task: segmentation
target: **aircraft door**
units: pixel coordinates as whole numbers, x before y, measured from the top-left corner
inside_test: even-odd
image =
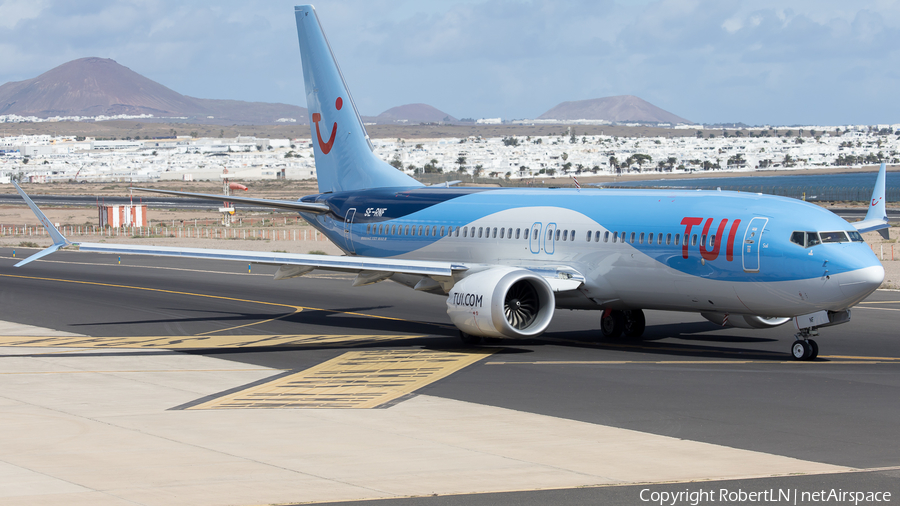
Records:
[[[356,208],[350,208],[347,213],[345,218],[344,227],[344,236],[347,249],[350,253],[355,253],[352,238],[352,227],[353,221],[355,217],[356,212]]]
[[[756,217],[751,220],[746,229],[742,245],[742,252],[743,268],[745,272],[758,272],[760,269],[760,262],[759,258],[760,252],[760,245],[763,232],[769,218]]]
[[[532,225],[529,236],[529,241],[530,249],[531,253],[536,254],[540,253],[541,249],[541,237],[540,235],[542,227],[542,223],[537,222]]]
[[[546,232],[544,238],[544,249],[545,253],[552,255],[555,251],[555,240],[556,231],[557,227],[555,223],[549,223],[546,228]]]

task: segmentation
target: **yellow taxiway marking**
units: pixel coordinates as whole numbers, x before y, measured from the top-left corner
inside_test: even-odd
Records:
[[[162,289],[136,286],[105,283],[66,279],[16,275],[4,274],[0,274],[0,277],[4,277],[69,283],[138,290],[173,294],[207,298],[266,305],[290,308],[297,310],[305,310],[324,311],[343,314],[373,318],[400,321],[413,321],[400,318],[345,311],[327,309],[323,308],[307,307],[274,302],[253,300],[222,296]]]
[[[271,381],[201,403],[186,409],[304,408],[353,408],[357,409],[374,408],[395,400],[477,362],[498,350],[491,349],[476,349],[463,352],[420,350],[379,350],[347,352],[333,359],[303,371],[277,378]]]
[[[862,309],[873,310],[892,311],[900,311],[900,309],[894,308],[872,307],[858,306],[853,309]]]
[[[276,317],[249,323],[226,328],[195,334],[198,336],[204,336],[212,334],[219,333],[261,324],[286,318],[302,311],[304,308],[298,308],[292,313],[287,313]]]
[[[92,337],[88,336],[60,337],[0,336],[0,346],[23,347],[111,348],[174,349],[232,348],[289,346],[294,347],[307,347],[329,345],[358,346],[381,342],[414,339],[424,337],[423,335],[358,335],[285,334],[281,335],[206,335],[190,336]]]
[[[861,302],[858,304],[900,304],[900,301],[863,301],[865,302]]]
[[[204,334],[216,333],[259,324],[287,317],[304,310],[329,312],[339,314],[395,321],[423,323],[443,328],[449,328],[449,326],[427,322],[418,322],[401,318],[346,311],[300,306],[274,302],[245,299],[215,295],[187,292],[145,287],[75,280],[4,274],[0,274],[2,277],[37,280],[89,285],[116,288],[129,289],[189,296],[224,300],[289,308],[295,312],[276,317],[271,319],[208,332]]]

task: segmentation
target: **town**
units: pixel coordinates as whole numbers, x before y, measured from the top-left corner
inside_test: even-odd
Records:
[[[558,125],[559,135],[412,139],[372,139],[374,153],[398,169],[428,183],[452,180],[513,185],[562,183],[553,180],[584,174],[625,176],[643,173],[688,173],[722,171],[760,171],[869,165],[900,162],[900,125],[817,127],[763,127],[730,129],[696,126],[673,128],[667,136],[641,137],[578,134],[579,125]],[[106,139],[77,136],[32,135],[0,138],[0,184],[14,179],[28,183],[181,180],[217,180],[226,168],[232,179],[315,179],[316,172],[310,138],[278,139],[252,137],[214,138],[180,135],[173,128],[171,138],[142,138]]]

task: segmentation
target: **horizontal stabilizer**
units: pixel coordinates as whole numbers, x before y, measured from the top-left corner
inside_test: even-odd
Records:
[[[179,196],[189,197],[222,202],[232,202],[255,205],[301,212],[320,214],[329,212],[330,208],[326,204],[310,203],[295,201],[276,200],[234,196],[218,195],[176,191],[140,188],[134,188],[134,190]]]

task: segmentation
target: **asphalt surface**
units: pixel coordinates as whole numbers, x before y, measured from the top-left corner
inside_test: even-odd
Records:
[[[864,472],[825,475],[642,486],[583,488],[373,501],[390,504],[642,504],[640,490],[667,491],[708,488],[734,490],[790,489],[800,492],[833,489],[893,492],[892,503],[900,497],[900,292],[879,290],[855,309],[850,323],[820,330],[820,358],[813,363],[791,361],[789,354],[793,331],[789,326],[757,331],[720,328],[693,314],[648,311],[644,341],[603,340],[597,332],[599,312],[558,310],[548,332],[537,340],[488,342],[502,352],[421,389],[418,393],[855,468]],[[235,334],[388,334],[425,336],[362,346],[381,349],[414,348],[450,349],[461,346],[446,315],[444,298],[419,293],[389,282],[351,289],[349,276],[327,274],[276,282],[270,279],[275,267],[238,264],[225,262],[127,257],[118,266],[117,257],[65,251],[20,269],[13,268],[12,249],[0,249],[0,319],[93,336],[182,336],[229,328]],[[347,344],[324,344],[315,348],[259,347],[190,351],[237,362],[299,371],[345,353]],[[301,313],[287,306],[303,306]]]

